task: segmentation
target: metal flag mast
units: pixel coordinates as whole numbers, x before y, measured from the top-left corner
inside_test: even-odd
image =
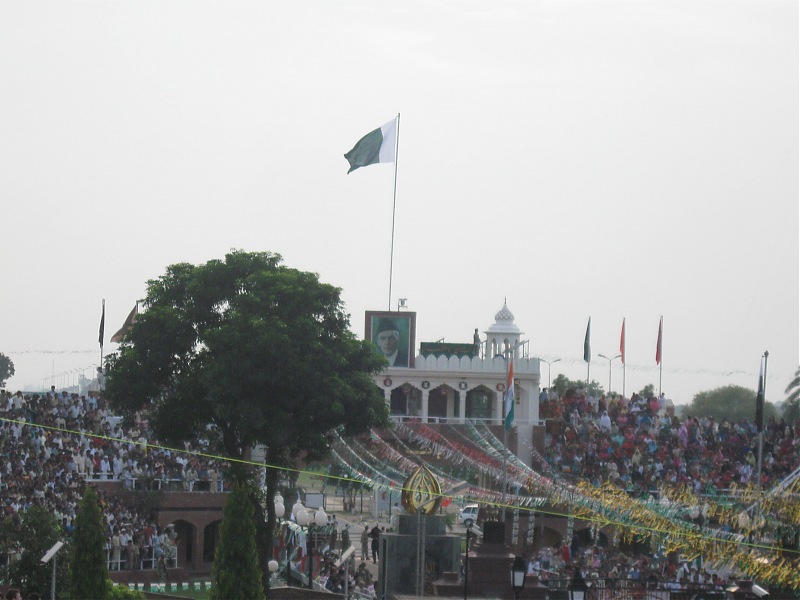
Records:
[[[761,498],[762,488],[761,477],[763,458],[763,420],[766,388],[767,366],[769,352],[765,351],[762,356],[764,369],[760,368],[759,387],[757,394],[756,421],[758,432],[758,452],[757,475],[756,515],[760,515],[761,505]]]
[[[393,266],[393,254],[394,248],[395,226],[396,200],[397,179],[399,144],[399,127],[400,113],[398,112],[396,119],[395,144],[394,177],[393,195],[392,218],[391,240],[390,257],[389,289],[388,292],[388,310],[392,311],[392,288]]]
[[[625,347],[626,343],[625,337],[626,333],[625,328],[625,318],[623,318],[621,335],[620,348],[620,353],[622,361],[623,373],[622,398],[626,397],[625,396],[626,384],[626,370]],[[611,392],[609,388],[609,396]]]

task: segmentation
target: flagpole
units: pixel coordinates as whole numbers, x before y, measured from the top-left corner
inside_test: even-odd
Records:
[[[396,119],[395,150],[395,159],[393,199],[392,218],[390,261],[389,288],[388,299],[388,310],[392,311],[392,289],[393,267],[393,259],[395,228],[396,200],[397,179],[399,144],[399,127],[400,113],[398,113]]]
[[[762,490],[761,481],[762,462],[763,452],[763,404],[765,404],[766,392],[767,364],[769,352],[765,351],[763,355],[763,378],[760,391],[762,396],[759,400],[762,402],[761,413],[761,425],[758,432],[758,454],[757,477],[757,495],[756,514],[760,515],[761,494]]]
[[[625,397],[626,379],[626,366],[627,365],[623,364],[623,388],[622,397]]]
[[[507,412],[506,407],[508,393],[508,389],[510,366],[510,358],[511,348],[506,349],[506,387],[502,403],[502,407],[503,444],[504,448],[503,457],[503,473],[501,511],[501,522],[505,523],[506,503],[506,493],[508,481],[508,431],[506,427]]]
[[[625,337],[626,333],[625,326],[625,318],[623,318],[622,330],[621,343],[621,348],[623,372],[623,380],[622,397],[625,398],[626,380],[626,371],[625,348]],[[610,396],[610,389],[609,394]]]

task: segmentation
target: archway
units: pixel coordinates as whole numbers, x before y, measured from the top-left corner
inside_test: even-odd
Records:
[[[493,405],[496,400],[496,394],[486,386],[481,385],[467,392],[466,397],[465,417],[469,419],[473,419],[492,420],[492,411]]]
[[[204,563],[213,563],[215,554],[216,546],[219,541],[221,520],[218,520],[211,523],[204,528],[203,537],[203,556],[202,558]]]
[[[429,392],[428,403],[428,417],[447,418],[450,414],[454,414],[453,409],[447,410],[451,404],[455,409],[455,400],[457,393],[453,388],[445,384],[442,384]]]
[[[177,566],[192,566],[193,554],[196,532],[196,527],[188,521],[182,520],[175,520],[172,524],[177,535]]]
[[[391,391],[390,402],[390,414],[397,416],[421,416],[422,410],[422,394],[420,390],[408,383],[405,383]]]

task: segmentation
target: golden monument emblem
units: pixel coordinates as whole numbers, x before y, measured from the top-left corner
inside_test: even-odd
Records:
[[[425,465],[420,465],[404,482],[401,498],[402,505],[406,513],[413,514],[423,513],[429,515],[435,514],[441,506],[442,498],[442,492],[439,482],[432,472]]]

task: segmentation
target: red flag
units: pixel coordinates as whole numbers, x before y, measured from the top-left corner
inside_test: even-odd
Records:
[[[625,364],[625,318],[623,321],[621,331],[620,346],[619,351],[621,356],[621,360],[622,364]]]
[[[660,365],[662,358],[662,335],[663,315],[660,319],[658,333],[656,353],[656,363]]]

